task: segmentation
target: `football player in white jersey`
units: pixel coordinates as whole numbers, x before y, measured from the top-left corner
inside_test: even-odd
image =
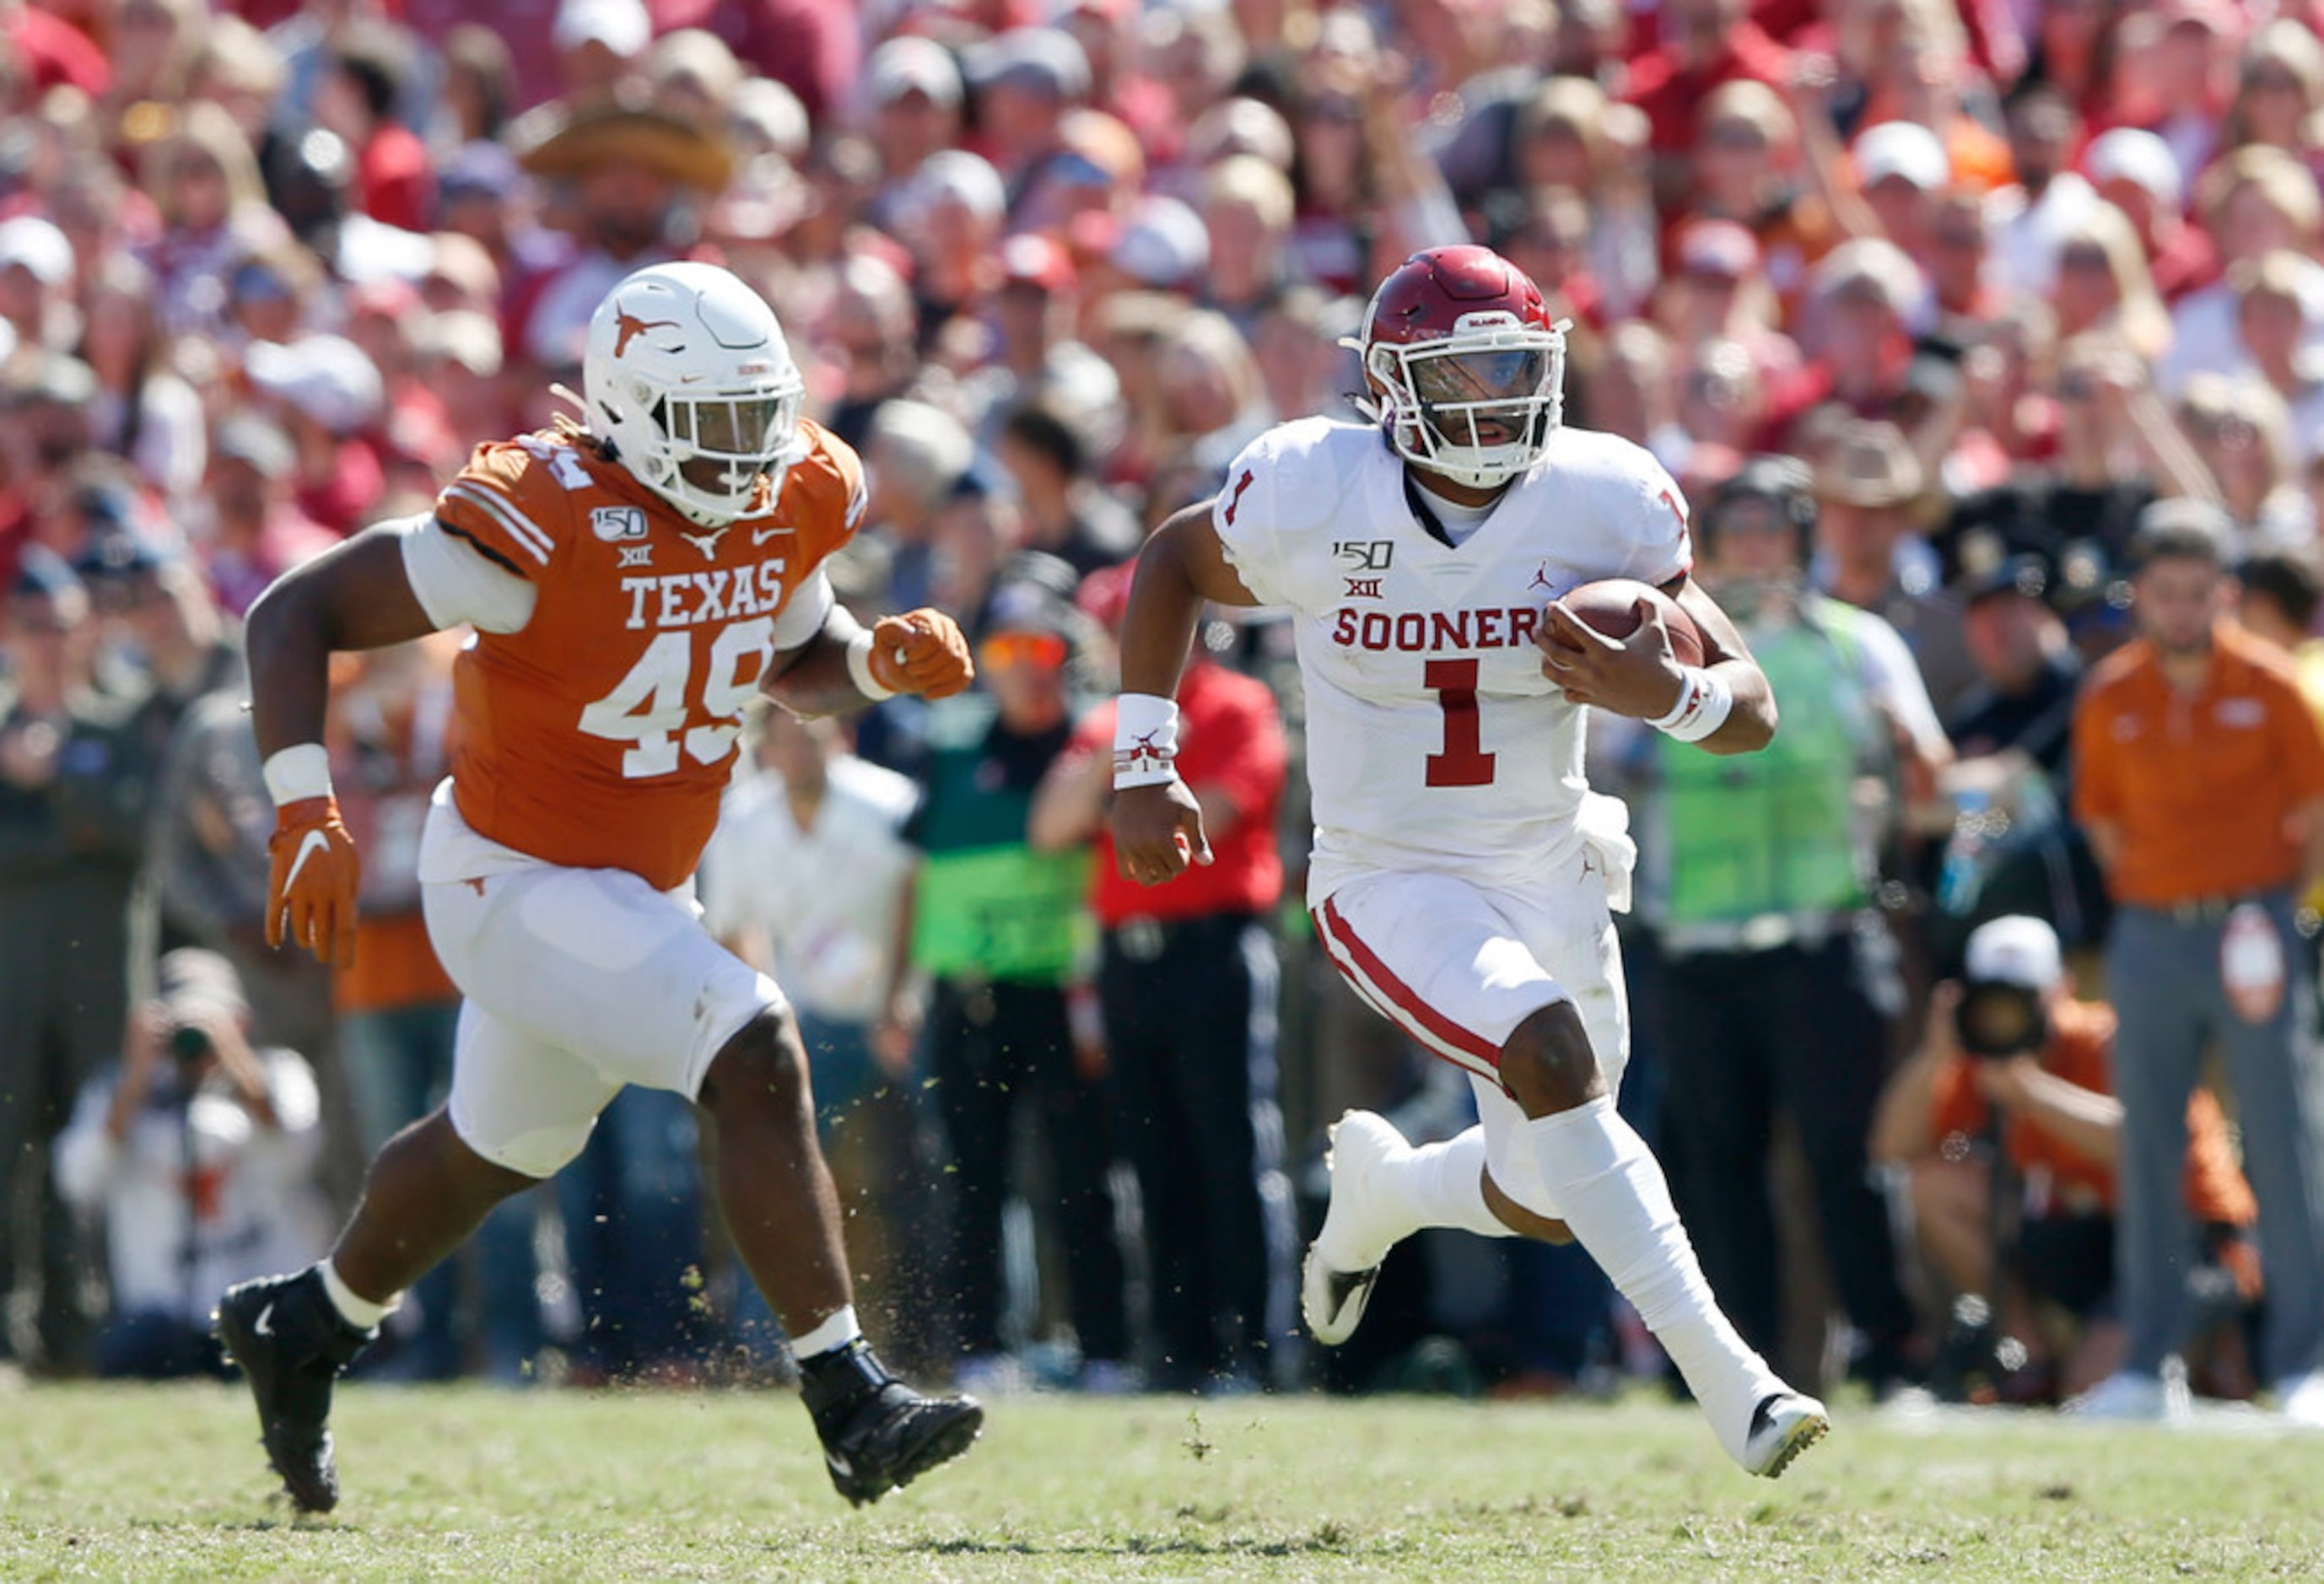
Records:
[[[1461,245],[1416,253],[1380,284],[1359,341],[1373,422],[1291,421],[1259,436],[1233,463],[1219,497],[1173,515],[1141,551],[1123,630],[1113,830],[1124,873],[1157,884],[1209,858],[1198,802],[1175,774],[1176,689],[1203,602],[1288,608],[1307,699],[1308,760],[1316,826],[1308,900],[1323,944],[1359,994],[1425,1046],[1470,1070],[1481,1122],[1452,1140],[1415,1149],[1381,1117],[1352,1111],[1333,1128],[1331,1208],[1303,1269],[1302,1305],[1312,1333],[1329,1345],[1352,1333],[1388,1248],[1424,1226],[1582,1243],[1670,1352],[1726,1450],[1751,1473],[1773,1477],[1830,1428],[1823,1404],[1789,1387],[1741,1340],[1709,1291],[1655,1157],[1613,1105],[1628,1049],[1627,1014],[1609,907],[1627,907],[1630,848],[1619,805],[1589,792],[1582,774],[1582,706],[1628,714],[1712,752],[1753,752],[1772,739],[1775,701],[1732,625],[1691,579],[1684,500],[1659,464],[1626,440],[1561,426],[1563,340],[1533,281],[1488,248]],[[1555,602],[1581,584],[1618,576],[1655,584],[1677,601],[1706,640],[1703,665],[1682,667],[1653,608],[1628,640],[1604,639]]]

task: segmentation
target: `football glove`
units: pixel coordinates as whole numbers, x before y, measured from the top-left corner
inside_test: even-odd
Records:
[[[872,627],[873,641],[869,662],[873,677],[881,686],[899,693],[916,693],[930,698],[945,697],[964,691],[973,680],[975,670],[968,643],[955,620],[940,611],[926,608],[881,619]]]
[[[355,956],[360,865],[357,852],[332,796],[299,799],[279,807],[277,830],[269,842],[270,869],[266,936],[269,945],[279,948],[286,938],[312,951],[319,961],[342,968],[351,966]]]

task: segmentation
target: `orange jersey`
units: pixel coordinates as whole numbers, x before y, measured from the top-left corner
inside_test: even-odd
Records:
[[[512,635],[480,632],[455,666],[454,797],[463,820],[487,839],[562,867],[624,869],[667,890],[690,876],[714,829],[730,775],[744,708],[772,654],[775,620],[818,566],[852,536],[865,503],[861,463],[845,443],[807,422],[807,452],[788,471],[771,512],[755,512],[723,528],[698,529],[584,437],[545,431],[482,447],[436,503],[439,521],[532,583],[538,594],[527,625]]]

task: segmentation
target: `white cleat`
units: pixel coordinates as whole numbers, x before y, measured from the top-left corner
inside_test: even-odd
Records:
[[[1757,1404],[1738,1460],[1749,1474],[1772,1479],[1779,1477],[1798,1456],[1830,1433],[1831,1421],[1823,1403],[1788,1389],[1767,1395]]]
[[[2182,1366],[2172,1358],[2158,1375],[2126,1369],[2113,1374],[2063,1405],[2063,1414],[2088,1420],[2182,1424],[2191,1414],[2191,1401]]]
[[[1382,1226],[1383,1213],[1370,1190],[1370,1177],[1379,1164],[1409,1152],[1410,1147],[1392,1124],[1374,1113],[1351,1110],[1326,1131],[1330,1145],[1324,1162],[1331,1174],[1331,1194],[1324,1221],[1303,1262],[1301,1295],[1303,1314],[1311,1335],[1322,1344],[1336,1346],[1348,1340],[1359,1325],[1388,1250],[1408,1229]],[[1368,1259],[1347,1270],[1327,1263],[1321,1252],[1324,1249],[1375,1251]]]

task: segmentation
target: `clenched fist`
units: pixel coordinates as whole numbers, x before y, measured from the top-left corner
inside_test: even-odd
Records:
[[[875,681],[892,691],[940,698],[961,693],[973,682],[975,672],[969,644],[954,619],[935,609],[925,608],[881,619],[873,627],[869,666]]]
[[[270,946],[281,947],[285,938],[313,952],[319,961],[345,969],[355,960],[360,863],[355,844],[341,818],[334,798],[329,796],[296,800],[278,809],[278,828],[269,842],[270,867],[266,936]]]

